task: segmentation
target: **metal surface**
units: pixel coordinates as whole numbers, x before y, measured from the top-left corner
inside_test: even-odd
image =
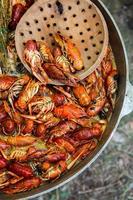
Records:
[[[122,109],[121,118],[129,114],[129,112],[130,114],[132,110],[133,112],[133,87],[129,81],[128,79],[127,84],[127,90],[125,98],[124,104]]]
[[[122,112],[125,114],[129,113],[129,109],[133,110],[132,105],[130,107],[129,105],[131,102],[129,99],[133,99],[133,86],[129,85],[128,72],[128,66],[127,57],[123,41],[120,33],[117,27],[117,26],[109,12],[106,8],[101,1],[95,0],[92,1],[99,7],[103,14],[107,22],[108,27],[109,29],[110,37],[110,41],[114,54],[119,73],[120,78],[119,79],[119,84],[118,95],[115,108],[112,117],[108,126],[103,136],[103,139],[100,141],[98,146],[92,154],[83,161],[73,168],[57,180],[54,182],[48,183],[38,188],[31,191],[14,195],[10,196],[2,194],[1,193],[0,199],[3,200],[9,200],[23,199],[23,200],[35,198],[35,197],[40,196],[57,188],[68,182],[81,173],[94,162],[108,144],[112,137],[117,127],[120,120],[123,115]],[[127,109],[126,106],[125,108],[127,99],[128,99],[128,104]],[[128,94],[130,94],[130,98],[127,97]],[[127,112],[125,111],[128,110]]]

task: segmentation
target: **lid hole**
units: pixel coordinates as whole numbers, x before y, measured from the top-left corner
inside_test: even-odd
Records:
[[[81,12],[85,12],[85,9],[82,9]]]
[[[87,30],[88,32],[91,31],[91,28],[88,28]]]
[[[92,36],[90,36],[91,41],[94,37]]]
[[[29,31],[29,34],[32,34],[32,31]]]
[[[38,21],[36,18],[34,21],[37,25]]]
[[[73,18],[77,17],[76,16],[76,14],[73,14]]]
[[[99,31],[98,33],[99,35],[102,34],[102,31]]]
[[[91,56],[88,56],[87,59],[90,60],[91,58]]]
[[[66,27],[66,30],[69,30],[69,27]]]
[[[40,11],[43,12],[43,8],[41,7],[39,7]]]
[[[48,29],[50,26],[50,24],[47,24]]]
[[[97,21],[96,26],[99,26],[99,23]]]
[[[29,26],[31,24],[28,22],[26,22],[26,25]]]
[[[85,19],[84,22],[85,24],[87,21],[87,19]]]
[[[49,2],[48,7],[49,8],[53,7],[52,6]]]
[[[22,36],[24,36],[24,33],[22,32],[19,34]]]
[[[81,43],[84,43],[85,41],[86,40],[81,40]]]

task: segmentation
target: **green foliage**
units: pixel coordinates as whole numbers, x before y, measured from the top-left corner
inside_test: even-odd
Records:
[[[8,38],[8,25],[10,17],[11,9],[10,1],[8,0],[1,0],[0,3],[0,60],[4,66],[5,65],[6,65],[7,50],[6,47],[7,42]]]

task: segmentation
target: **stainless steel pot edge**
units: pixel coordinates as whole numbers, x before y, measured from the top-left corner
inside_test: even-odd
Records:
[[[126,66],[127,70],[127,74],[126,81],[127,79],[126,88],[126,93],[124,102],[122,110],[120,116],[120,120],[125,116],[129,114],[133,111],[133,86],[130,82],[129,77],[129,65],[127,53],[123,38],[122,37],[121,33],[115,21],[111,15],[111,14],[105,6],[101,1],[102,0],[98,0],[102,5],[106,11],[110,16],[110,17],[112,20],[116,28],[120,38],[123,48],[125,56]]]
[[[116,23],[110,12],[106,7],[102,1],[100,0],[96,0],[99,1],[102,6],[110,17],[116,29],[121,41],[124,52],[126,65],[127,74],[126,81],[127,79],[126,83],[127,81],[126,86],[126,93],[124,101],[123,107],[121,111],[120,118],[120,120],[125,116],[129,114],[133,111],[133,85],[130,83],[129,78],[129,65],[127,53],[124,41],[120,31],[117,24]]]
[[[75,178],[79,175],[93,163],[99,156],[106,147],[112,138],[112,137],[116,130],[119,123],[122,118],[123,117],[133,111],[132,105],[133,99],[133,86],[130,84],[129,79],[129,70],[128,65],[129,67],[127,54],[124,42],[122,36],[118,27],[114,19],[109,11],[101,0],[98,0],[99,2],[105,10],[111,19],[114,24],[115,27],[120,38],[124,52],[126,64],[127,75],[126,80],[127,80],[126,89],[126,95],[124,100],[123,109],[122,108],[121,113],[119,118],[108,140],[103,146],[101,149],[91,161],[78,172],[72,176],[72,177],[68,179],[70,180],[66,180],[62,183],[61,183],[54,187],[50,189],[49,188],[49,193],[50,192],[62,186]],[[19,200],[23,200],[30,199],[38,197],[37,199],[39,200],[43,200],[42,194],[43,195],[47,193],[47,191],[44,191],[44,192],[32,196],[28,198],[23,198]],[[129,91],[132,90],[132,92]],[[39,198],[38,196],[39,195]]]
[[[131,113],[133,110],[133,85],[129,82],[131,81],[127,80],[126,89],[126,94],[123,107],[120,117],[121,118],[122,118],[127,115]]]

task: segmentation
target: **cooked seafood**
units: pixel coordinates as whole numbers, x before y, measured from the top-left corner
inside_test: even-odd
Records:
[[[43,65],[43,67],[46,72],[51,79],[55,79],[60,81],[61,82],[67,85],[74,86],[76,85],[76,78],[75,78],[69,74],[60,69],[60,68],[57,64],[47,63]]]
[[[78,100],[81,106],[86,106],[90,104],[91,99],[84,86],[80,84],[77,85],[77,86],[73,88],[73,92],[75,96]]]
[[[6,75],[0,75],[0,92],[8,90],[16,80],[17,78],[18,77]]]
[[[15,0],[13,1],[12,12],[11,21],[9,22],[9,26],[8,26],[10,30],[15,30],[16,27],[19,21],[28,8],[34,3],[34,0],[27,0],[29,1],[21,0]]]
[[[39,51],[41,54],[43,58],[44,62],[52,62],[50,63],[54,62],[54,58],[52,54],[51,50],[45,42],[39,41],[38,43],[39,47]]]
[[[60,137],[68,133],[72,132],[78,127],[76,123],[72,121],[66,121],[65,122],[61,122],[61,123],[57,125],[59,126],[54,127],[50,132],[51,135],[56,137]]]
[[[66,85],[75,86],[78,80],[77,77],[72,74],[73,73],[77,71],[75,70],[79,71],[83,69],[83,62],[81,56],[81,55],[78,49],[70,40],[59,34],[54,35],[55,42],[56,40],[57,45],[53,51],[50,48],[46,42],[32,40],[28,40],[25,45],[24,51],[23,53],[25,62],[27,63],[31,70],[33,74],[38,80],[44,84],[45,84],[49,83],[51,78],[52,79],[57,80]]]
[[[38,177],[32,177],[34,178],[30,178],[28,179],[22,180],[15,184],[12,184],[8,187],[4,189],[3,188],[3,192],[7,193],[8,194],[13,194],[15,193],[27,191],[37,187],[42,183],[41,179]]]
[[[63,69],[64,72],[70,73],[71,72],[70,69],[70,62],[68,60],[63,54],[60,47],[56,47],[54,50],[53,54],[55,59],[55,62],[60,65]]]
[[[56,108],[55,107],[54,113],[57,117],[70,120],[75,120],[79,118],[87,116],[87,115],[83,108],[82,108],[78,105],[71,103],[67,103],[67,104],[60,106]]]
[[[53,51],[48,47],[47,43],[37,41],[29,40],[26,44],[24,52],[24,57],[33,74],[38,80],[27,75],[18,76],[4,75],[0,75],[0,97],[1,101],[0,108],[0,160],[0,189],[7,194],[12,194],[27,191],[32,189],[38,187],[46,181],[50,181],[58,178],[64,173],[78,163],[87,156],[96,148],[98,143],[102,138],[105,129],[111,116],[115,103],[118,84],[117,82],[118,74],[116,66],[113,66],[111,59],[111,50],[109,50],[101,65],[91,74],[85,79],[78,84],[73,72],[83,69],[83,62],[79,51],[70,40],[59,34],[54,35],[57,45]],[[62,86],[47,85],[50,78],[58,80],[66,85]]]
[[[45,71],[42,66],[43,62],[43,59],[40,52],[38,51],[37,42],[32,40],[31,40],[27,41],[27,42],[25,46],[24,53],[24,58],[26,62],[30,68],[33,74],[38,80],[44,84],[48,83],[48,77]]]
[[[38,92],[40,83],[38,82],[36,82],[32,80],[30,80],[24,89],[20,94],[16,102],[15,103],[15,107],[19,110],[23,112],[26,108],[27,108],[28,104],[34,96]]]
[[[83,61],[81,57],[81,55],[78,49],[75,45],[75,44],[72,43],[70,39],[67,38],[60,34],[57,34],[54,36],[55,40],[61,48],[62,51],[64,55],[68,56],[67,57],[73,65],[73,67],[74,69],[79,71],[83,69],[84,67]]]

